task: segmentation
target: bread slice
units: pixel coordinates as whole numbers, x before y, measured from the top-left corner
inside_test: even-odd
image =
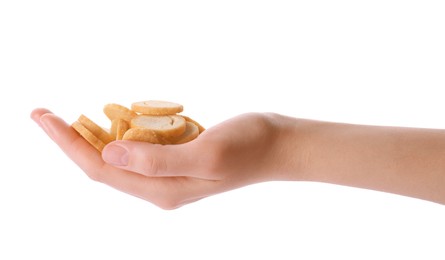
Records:
[[[155,144],[167,144],[166,140],[164,138],[160,138],[155,132],[149,129],[145,128],[132,128],[128,130],[127,130],[123,136],[122,140],[136,141],[141,142],[149,142]]]
[[[79,124],[80,123],[94,135],[104,143],[107,144],[113,141],[114,141],[114,137],[110,136],[112,135],[106,131],[85,115],[81,114],[78,119]]]
[[[89,143],[101,153],[105,146],[105,143],[103,142],[96,136],[90,131],[81,123],[79,121],[75,121],[72,125],[73,128]]]
[[[103,111],[105,114],[111,121],[115,119],[122,119],[128,122],[129,122],[137,115],[135,112],[124,106],[117,104],[116,104],[111,103],[104,106]]]
[[[129,124],[126,120],[120,119],[115,119],[114,121],[113,119],[112,125],[114,125],[115,129],[115,139],[118,140],[122,140],[123,137],[126,131],[130,128]]]
[[[196,121],[189,117],[184,115],[180,115],[187,121],[185,122],[190,122],[194,124],[198,127],[199,133],[200,134],[206,129],[200,124]]]
[[[120,121],[124,119],[114,119],[112,121],[111,119],[110,135],[116,140],[117,135],[117,131],[119,122]]]
[[[181,116],[176,115],[162,116],[143,115],[139,115],[131,120],[130,128],[144,128],[149,129],[156,133],[156,134],[167,138],[176,137],[181,135],[185,132],[186,128],[186,123],[185,119]]]
[[[199,127],[193,123],[189,122],[186,122],[186,128],[185,132],[181,135],[177,137],[175,137],[172,141],[173,144],[182,144],[193,140],[198,137],[199,133]]]
[[[155,100],[147,100],[149,101],[144,101],[136,102],[132,104],[131,109],[135,112],[146,115],[175,115],[173,114],[179,113],[183,111],[183,106],[179,104],[171,102]]]

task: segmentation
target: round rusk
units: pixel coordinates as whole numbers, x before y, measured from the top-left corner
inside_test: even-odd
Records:
[[[121,119],[115,119],[111,120],[110,136],[111,135],[115,140],[117,136],[117,131],[118,125],[120,120],[123,120]]]
[[[103,142],[86,128],[83,124],[78,121],[75,121],[72,125],[72,126],[83,138],[100,152],[104,149],[105,145],[105,143]]]
[[[104,143],[107,144],[113,141],[114,141],[114,137],[109,133],[102,128],[85,115],[81,114],[78,119],[78,121],[94,135]]]
[[[188,122],[190,122],[194,124],[198,127],[199,133],[200,134],[206,129],[200,124],[196,121],[189,117],[184,115],[180,115]]]
[[[126,132],[130,127],[128,122],[122,119],[118,119],[116,133],[116,140],[122,140],[124,135]]]
[[[124,106],[117,104],[112,103],[104,106],[103,111],[107,117],[111,120],[118,119],[122,119],[128,122],[130,122],[137,114],[133,111]]]
[[[155,144],[167,144],[168,142],[163,138],[159,136],[153,131],[149,129],[145,128],[131,128],[127,130],[123,136],[122,140],[136,141],[141,142],[149,142]]]
[[[131,109],[135,112],[146,115],[173,115],[177,113],[179,113],[183,111],[183,106],[179,104],[171,102],[166,101],[152,100],[146,100],[148,101],[144,101],[136,102],[132,104]]]
[[[144,128],[149,129],[153,131],[158,135],[169,138],[172,137],[176,137],[181,135],[185,132],[186,128],[186,123],[185,119],[181,116],[176,115],[162,116],[143,115],[139,115],[131,120],[130,128]]]
[[[174,137],[173,143],[176,144],[181,144],[194,140],[199,134],[199,127],[193,123],[189,122],[186,122],[186,129],[184,133],[182,135],[175,138]]]

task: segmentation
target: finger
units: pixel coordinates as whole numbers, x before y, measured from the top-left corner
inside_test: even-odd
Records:
[[[198,170],[199,157],[193,151],[192,146],[187,144],[175,145],[165,145],[153,144],[146,142],[122,141],[116,141],[107,145],[102,152],[102,157],[106,162],[122,169],[153,177],[168,177],[177,176],[200,177]]]
[[[59,117],[51,113],[45,113],[38,117],[38,114],[33,117],[38,120],[41,126],[47,134],[67,155],[71,159],[84,170],[89,173],[97,171],[100,168],[106,166],[101,158],[100,153],[85,140],[69,125]]]
[[[49,110],[44,108],[37,108],[32,111],[30,116],[32,120],[36,122],[41,128],[42,126],[40,122],[40,117],[45,114],[49,113],[53,113]]]
[[[32,116],[35,120],[39,122],[42,127],[51,139],[62,149],[64,153],[80,167],[91,179],[102,182],[131,194],[143,194],[142,190],[144,189],[143,185],[146,181],[144,177],[138,174],[123,171],[105,163],[102,159],[100,153],[85,140],[69,125],[60,118],[51,113],[41,113],[42,111],[36,111]]]
[[[191,200],[200,198],[210,193],[216,183],[206,181],[192,178],[182,177],[160,178],[153,178],[122,169],[114,167],[104,162],[99,152],[86,141],[70,126],[60,118],[46,110],[36,110],[31,117],[40,124],[45,131],[50,137],[64,152],[73,161],[93,180],[101,182],[119,190],[137,197],[150,201],[162,208],[169,209],[175,208],[186,203]]]

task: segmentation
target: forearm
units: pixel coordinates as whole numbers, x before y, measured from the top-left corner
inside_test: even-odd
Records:
[[[445,204],[445,130],[357,125],[296,119],[293,123],[288,123],[293,132],[298,138],[299,144],[295,143],[286,145],[290,149],[297,150],[299,159],[294,162],[301,164],[297,167],[300,172],[291,173],[290,178],[311,181],[316,181],[350,186],[376,190],[419,198]]]

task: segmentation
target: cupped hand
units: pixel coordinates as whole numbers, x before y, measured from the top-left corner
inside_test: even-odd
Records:
[[[46,109],[41,108],[33,110],[31,117],[67,155],[72,160],[93,180],[106,184],[119,190],[151,202],[164,209],[173,209],[208,196],[255,183],[279,179],[283,168],[286,163],[283,158],[282,133],[279,129],[275,115],[270,114],[254,113],[243,114],[223,122],[206,130],[196,139],[188,143],[177,145],[163,145],[140,142],[126,141],[115,141],[107,145],[101,154],[86,141],[66,122]]]

